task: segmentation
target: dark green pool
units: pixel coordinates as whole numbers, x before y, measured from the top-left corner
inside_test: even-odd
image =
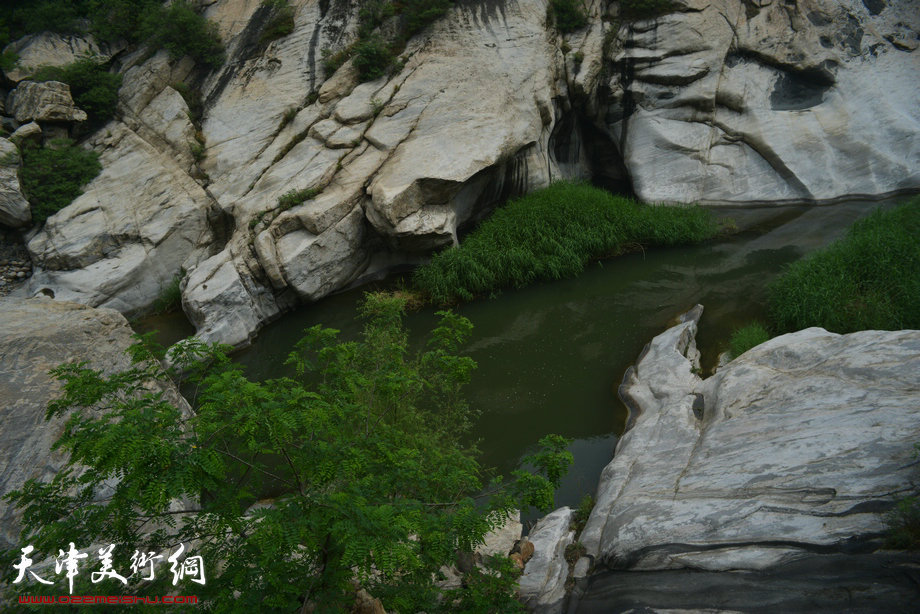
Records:
[[[497,298],[479,300],[456,308],[476,326],[466,352],[479,363],[467,392],[470,402],[483,413],[474,433],[480,439],[485,463],[507,473],[543,434],[554,432],[573,439],[575,463],[556,495],[556,505],[576,505],[585,494],[594,492],[601,470],[610,460],[627,414],[615,393],[625,371],[650,339],[664,329],[672,318],[700,302],[706,307],[698,335],[705,368],[712,366],[734,328],[764,315],[765,285],[788,263],[839,237],[854,220],[867,213],[879,203],[850,202],[831,206],[731,209],[716,209],[718,217],[731,217],[742,231],[729,238],[697,246],[646,251],[591,265],[579,278],[502,292]],[[318,323],[341,330],[343,339],[356,336],[361,325],[355,320],[355,305],[368,286],[327,298],[291,313],[265,328],[250,348],[237,355],[252,378],[270,378],[286,373],[283,361],[304,329]],[[407,322],[417,344],[436,321],[433,308],[410,314]]]

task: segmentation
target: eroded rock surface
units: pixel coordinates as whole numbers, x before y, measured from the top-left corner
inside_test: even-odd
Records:
[[[0,448],[0,497],[20,487],[29,479],[49,482],[63,466],[65,458],[60,452],[51,452],[51,446],[62,433],[67,417],[60,417],[48,422],[44,420],[48,403],[60,395],[60,385],[48,375],[50,370],[65,362],[86,361],[90,367],[109,373],[130,367],[131,361],[125,351],[132,343],[132,330],[123,316],[116,311],[105,309],[94,309],[78,304],[48,299],[17,299],[0,297],[4,325],[0,330],[0,416],[0,432],[3,444]],[[9,548],[19,543],[21,513],[4,502],[0,506],[0,548]],[[178,393],[174,389],[170,392],[179,403]]]
[[[31,211],[28,202],[22,193],[18,177],[18,172],[20,164],[20,156],[17,146],[9,140],[0,138],[0,224],[15,228],[26,226],[31,222]]]
[[[527,538],[533,545],[533,555],[527,563],[519,582],[521,599],[531,611],[540,614],[557,614],[563,611],[566,597],[565,585],[569,570],[565,555],[566,547],[573,542],[575,532],[570,529],[574,512],[568,506],[558,509],[544,517],[533,527]]]
[[[916,186],[920,180],[920,111],[916,104],[920,61],[911,48],[920,37],[920,14],[914,1],[887,2],[877,11],[861,0],[820,0],[741,2],[733,0],[682,0],[680,10],[660,18],[624,24],[607,46],[609,96],[598,101],[598,126],[605,126],[622,154],[639,197],[655,201],[742,201],[821,200],[856,194],[879,194]]]
[[[743,354],[704,381],[694,373],[694,338],[701,308],[695,310],[681,323],[655,338],[624,380],[620,393],[631,410],[631,427],[620,440],[615,457],[602,474],[595,508],[580,539],[589,553],[610,568],[644,570],[684,568],[715,571],[767,569],[814,552],[841,552],[878,547],[885,527],[883,514],[910,493],[919,468],[913,447],[920,438],[920,391],[917,386],[920,369],[920,331],[867,331],[838,336],[817,327],[778,337]]]
[[[81,122],[86,120],[88,116],[84,111],[76,107],[67,84],[56,81],[35,82],[31,81],[23,81],[9,95],[8,100],[9,112],[15,117],[16,121],[22,123],[31,121],[46,122]]]
[[[125,76],[116,119],[89,138],[108,168],[71,207],[62,212],[29,244],[43,287],[70,300],[109,305],[133,314],[148,307],[166,281],[184,267],[183,305],[204,339],[242,345],[268,320],[298,304],[318,299],[363,278],[371,261],[409,262],[456,241],[457,228],[486,214],[493,205],[561,178],[591,178],[651,200],[768,201],[831,199],[850,194],[877,195],[920,186],[920,109],[916,104],[920,65],[915,48],[920,16],[909,1],[867,5],[860,0],[804,0],[796,3],[681,0],[673,14],[632,22],[607,13],[615,8],[588,3],[589,25],[564,37],[548,25],[545,0],[455,3],[447,14],[407,42],[398,70],[373,82],[359,83],[351,60],[327,75],[322,55],[345,48],[356,39],[357,7],[342,0],[292,0],[294,31],[273,41],[260,36],[272,16],[272,5],[248,0],[216,0],[204,9],[227,45],[227,63],[210,73],[162,51],[150,57],[144,49],[113,54],[111,64]],[[144,232],[126,230],[105,205],[87,225],[90,194],[110,194],[118,190],[124,216],[152,219],[154,208],[164,206],[183,245],[166,255]],[[106,245],[92,255],[62,237],[80,234],[85,245]],[[149,167],[156,170],[160,192],[151,191]],[[104,259],[106,280],[91,268]]]

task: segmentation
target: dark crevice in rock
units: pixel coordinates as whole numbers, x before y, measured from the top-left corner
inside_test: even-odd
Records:
[[[862,0],[864,6],[866,7],[870,14],[874,16],[880,14],[887,6],[884,0]]]
[[[206,108],[210,107],[220,96],[229,83],[236,77],[246,72],[241,69],[248,60],[258,55],[262,49],[261,34],[265,26],[271,18],[273,11],[272,5],[262,4],[256,10],[241,33],[239,34],[235,52],[232,57],[233,61],[229,61],[224,64],[214,86],[209,91],[204,102]]]

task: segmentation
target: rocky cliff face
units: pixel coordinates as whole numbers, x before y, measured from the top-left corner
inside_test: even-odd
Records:
[[[651,200],[766,201],[831,199],[854,194],[877,195],[920,186],[920,111],[915,104],[920,65],[915,49],[920,16],[914,3],[805,0],[795,2],[682,0],[673,14],[632,22],[617,16],[618,3],[591,3],[589,26],[564,38],[548,26],[545,0],[459,1],[447,15],[407,43],[400,70],[373,82],[359,84],[350,62],[329,76],[322,68],[322,51],[341,49],[355,39],[356,6],[333,0],[293,0],[295,29],[289,35],[267,43],[260,39],[271,10],[255,0],[216,0],[205,10],[227,43],[228,60],[221,70],[204,75],[185,60],[108,50],[124,77],[117,118],[85,141],[102,154],[103,172],[71,206],[54,216],[28,245],[37,269],[24,294],[43,292],[92,305],[111,306],[131,315],[143,312],[183,269],[183,306],[202,338],[242,345],[264,322],[300,302],[315,300],[375,270],[382,256],[404,260],[454,242],[458,227],[505,199],[564,177],[589,177]],[[92,46],[45,36],[19,43],[20,55],[40,64],[44,45],[50,62],[61,63],[62,50]],[[200,91],[203,115],[193,120],[180,90]],[[278,199],[294,190],[300,195],[280,205]]]
[[[817,553],[867,552],[878,548],[885,530],[884,513],[911,493],[918,469],[913,447],[920,439],[916,377],[920,364],[920,331],[867,331],[838,336],[817,327],[778,337],[743,354],[704,381],[694,372],[697,309],[684,317],[685,321],[655,338],[625,378],[620,393],[631,410],[631,427],[618,443],[616,456],[602,473],[596,505],[580,538],[589,553],[611,568],[638,570],[689,569],[713,571],[768,569]]]
[[[51,452],[51,446],[63,432],[67,417],[60,416],[46,423],[45,416],[49,402],[60,396],[60,386],[48,372],[66,362],[86,362],[88,367],[102,370],[108,374],[128,369],[132,363],[125,350],[133,343],[132,330],[123,316],[112,310],[92,309],[82,305],[47,299],[22,300],[7,297],[0,299],[0,308],[5,323],[0,333],[0,397],[3,401],[3,419],[0,423],[0,434],[4,443],[0,451],[0,466],[5,467],[0,477],[0,497],[23,486],[27,480],[50,481],[62,467],[66,458],[61,452]],[[19,541],[21,511],[3,502],[0,506],[0,548],[13,548]],[[166,394],[181,407],[188,407],[175,388],[170,388]]]

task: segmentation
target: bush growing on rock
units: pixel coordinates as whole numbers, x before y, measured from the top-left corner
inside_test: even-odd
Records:
[[[26,3],[12,11],[9,23],[12,39],[36,32],[49,31],[65,34],[93,34],[99,41],[112,43],[121,40],[136,44],[147,43],[156,48],[166,49],[174,58],[189,55],[197,62],[214,69],[223,63],[223,47],[213,24],[197,13],[187,0],[174,0],[167,5],[157,0],[39,0]]]
[[[57,80],[69,85],[75,104],[87,113],[92,123],[101,124],[114,116],[118,101],[118,91],[122,82],[122,75],[108,72],[106,66],[90,58],[86,58],[62,67],[42,67],[32,76],[33,80],[40,81]]]
[[[577,275],[591,259],[617,254],[640,245],[673,245],[702,241],[715,235],[717,228],[710,212],[700,207],[675,207],[643,205],[586,184],[559,182],[500,207],[456,248],[450,248],[434,256],[430,262],[418,268],[413,277],[415,285],[436,301],[444,303],[465,300],[509,286],[522,287],[539,280],[559,279]]]
[[[149,382],[173,379],[177,373],[162,368],[159,353],[140,343],[132,349],[134,368],[108,377],[81,364],[64,365],[53,373],[63,384],[64,396],[49,407],[49,417],[74,411],[57,445],[71,456],[68,466],[49,483],[32,481],[6,498],[25,509],[23,541],[42,553],[56,552],[61,543],[116,544],[116,554],[128,557],[135,549],[159,551],[183,542],[204,559],[208,572],[206,585],[188,584],[210,610],[238,612],[298,612],[317,605],[321,611],[347,611],[354,600],[354,580],[383,602],[389,612],[452,611],[454,600],[478,612],[507,611],[514,598],[508,563],[497,562],[502,577],[487,574],[470,578],[471,592],[455,594],[439,604],[433,580],[440,566],[454,562],[458,549],[468,552],[519,506],[551,507],[554,488],[572,460],[563,437],[547,436],[540,452],[524,461],[536,472],[515,471],[511,481],[493,480],[483,496],[485,471],[476,460],[477,450],[464,442],[475,414],[460,393],[476,363],[457,352],[472,328],[467,319],[445,311],[423,350],[410,354],[403,322],[404,301],[388,296],[368,295],[362,309],[365,327],[360,341],[339,343],[336,331],[313,326],[289,357],[293,376],[260,383],[250,381],[226,355],[226,348],[189,342],[173,351],[173,361],[187,371],[189,390],[200,390],[194,412],[184,414],[166,395],[150,393]],[[105,593],[152,594],[174,592],[166,569],[151,582],[109,583]],[[92,497],[104,484],[109,494],[104,500]],[[265,496],[274,497],[253,509],[252,503]]]
[[[645,19],[650,19],[675,10],[675,3],[671,0],[619,0],[620,14],[623,18],[632,20]]]
[[[82,193],[82,187],[93,179],[100,172],[102,167],[97,153],[76,146],[70,140],[57,140],[42,148],[24,147],[22,154],[23,163],[20,172],[20,181],[31,206],[33,222],[40,223],[69,204]]]
[[[551,0],[548,9],[553,22],[555,26],[560,32],[567,33],[577,30],[585,26],[588,20],[584,9],[578,0]]]
[[[730,340],[730,351],[732,358],[736,358],[750,349],[767,341],[770,339],[770,334],[765,325],[760,322],[755,321],[734,331]]]

